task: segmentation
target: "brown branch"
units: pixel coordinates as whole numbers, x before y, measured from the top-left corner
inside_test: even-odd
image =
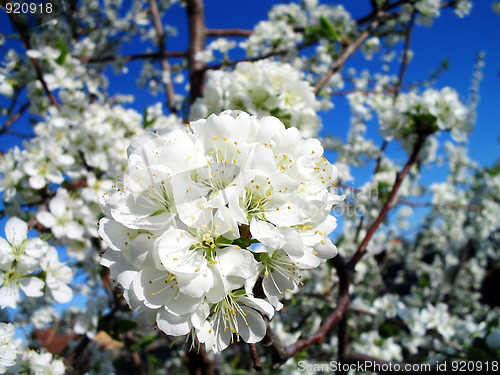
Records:
[[[252,359],[253,363],[253,368],[257,371],[261,371],[263,370],[263,366],[261,361],[255,344],[254,343],[250,343],[249,345],[248,343],[250,355]]]
[[[357,20],[356,21],[357,25],[362,25],[372,20],[376,17],[378,10],[376,7],[373,7],[372,11],[367,15]],[[406,3],[409,3],[413,0],[401,0],[399,1],[394,2],[396,3],[388,4],[382,8],[384,9],[383,10],[387,12],[398,7],[398,6],[402,5]]]
[[[411,41],[411,36],[415,20],[416,14],[416,10],[414,10],[411,15],[405,35],[405,39],[403,51],[401,67],[398,75],[398,79],[397,83],[395,87],[396,90],[394,94],[394,103],[398,96],[401,89],[405,73],[407,69],[409,62],[409,52]]]
[[[53,106],[59,109],[60,107],[59,103],[58,103],[53,95],[49,89],[47,84],[44,79],[42,71],[37,59],[35,58],[30,58],[34,66],[37,78],[40,82],[46,94],[50,100]],[[21,24],[16,14],[13,12],[9,14],[9,15],[13,23],[16,27],[27,50],[31,50],[32,48],[29,35],[26,30]],[[5,6],[5,2],[1,2],[4,4]]]
[[[413,0],[400,0],[393,3],[387,5],[382,9],[387,12],[394,9],[402,5],[406,4],[413,3]],[[361,25],[368,22],[372,20],[376,17],[376,10],[374,10],[365,16],[356,20],[357,25]],[[463,0],[450,0],[440,4],[441,9],[449,7],[453,7]],[[390,18],[399,16],[401,12],[396,12],[392,13],[389,13]]]
[[[206,351],[203,345],[198,352],[194,351],[189,351],[184,362],[187,368],[190,375],[215,375],[217,369],[216,368],[215,362],[211,360]]]
[[[416,202],[410,201],[403,199],[399,199],[396,203],[402,204],[413,207],[436,207],[452,209],[472,211],[482,211],[484,207],[480,205],[462,205],[453,203],[435,204],[431,202]]]
[[[353,54],[370,35],[374,29],[378,26],[379,22],[379,18],[377,16],[372,22],[368,28],[363,32],[351,43],[347,47],[342,54],[329,69],[328,72],[323,75],[315,86],[314,89],[316,96],[321,90],[328,82],[332,75],[340,69],[351,55]],[[380,17],[383,14],[379,12]]]
[[[29,108],[30,104],[29,102],[25,102],[21,107],[18,112],[14,114],[9,108],[9,116],[6,122],[2,127],[0,130],[0,135],[6,133],[8,133],[13,132],[8,129],[13,125],[13,123],[16,121],[23,115],[25,111]]]
[[[274,334],[270,326],[268,317],[263,316],[266,323],[266,333],[264,337],[261,342],[262,345],[266,347],[271,354],[272,360],[274,367],[276,367],[286,362],[290,358],[289,353],[286,348],[282,345],[280,341]]]
[[[374,174],[378,173],[379,172],[382,159],[382,158],[388,145],[389,141],[388,141],[384,139],[380,147],[380,152],[377,158],[374,170]]]
[[[403,50],[401,67],[398,76],[397,84],[395,85],[393,93],[394,93],[393,100],[394,106],[401,91],[402,86],[404,77],[409,63],[409,53],[411,41],[411,36],[414,25],[416,14],[416,10],[414,10],[409,20],[407,28],[405,32],[405,40]],[[388,145],[389,141],[384,140],[380,148],[380,153],[377,158],[374,173],[375,174],[379,171],[381,163],[382,158]]]
[[[84,63],[101,63],[110,62],[114,61],[120,57],[127,62],[135,60],[151,59],[174,58],[187,58],[187,52],[179,51],[164,51],[161,53],[157,52],[153,53],[149,53],[135,54],[123,56],[111,56],[88,58],[84,57],[80,57],[79,60]]]
[[[265,346],[270,346],[272,350],[274,363],[283,363],[296,354],[314,344],[322,342],[335,325],[344,318],[350,303],[349,290],[349,286],[352,280],[352,268],[347,264],[342,256],[339,254],[331,260],[336,269],[339,279],[339,291],[337,305],[331,314],[324,318],[319,328],[315,333],[308,335],[304,334],[293,344],[285,348],[279,343],[272,333],[269,328],[266,334],[265,341],[271,342],[267,344],[263,342]]]
[[[161,57],[161,64],[163,75],[168,75],[168,82],[164,82],[165,89],[167,97],[166,106],[172,111],[170,112],[176,113],[177,111],[175,107],[175,94],[171,77],[171,68],[169,63],[165,56],[165,36],[156,0],[149,0],[151,12],[158,40],[158,47],[159,51],[158,53]],[[162,75],[162,82],[166,78]]]
[[[247,30],[236,28],[232,28],[234,29],[207,29],[206,32],[206,36],[209,37],[221,37],[225,36],[242,37],[247,37],[253,34],[254,30]]]
[[[290,53],[290,49],[277,49],[262,55],[253,57],[249,57],[230,61],[226,61],[222,63],[206,66],[205,70],[216,70],[220,69],[224,67],[234,66],[241,62],[254,62],[266,59],[271,57],[278,56],[282,56],[286,55]],[[295,47],[298,51],[316,44],[316,42],[306,42],[299,44]]]
[[[286,50],[282,50],[278,51],[275,51],[262,55],[254,57],[238,59],[237,60],[227,61],[222,63],[211,65],[205,67],[205,70],[218,70],[224,67],[228,67],[237,65],[238,63],[245,62],[254,62],[266,59],[274,56],[283,55],[287,54],[289,52]]]
[[[204,15],[204,7],[203,0],[187,0],[186,9],[188,18],[189,38],[188,58],[190,89],[190,103],[194,102],[196,98],[202,96],[204,85],[205,71],[206,71],[204,62],[196,59],[197,55],[204,50],[206,35],[206,29]]]
[[[336,307],[332,313],[325,318],[322,322],[320,327],[314,334],[306,335],[301,336],[297,342],[287,347],[287,359],[305,349],[313,344],[322,342],[326,336],[335,325],[341,320],[348,308],[350,301],[349,296],[344,296],[339,299]]]
[[[421,135],[419,134],[410,157],[402,171],[398,173],[392,189],[382,209],[377,218],[369,228],[362,242],[349,262],[350,265],[353,269],[364,254],[367,246],[371,238],[382,222],[385,218],[400,187],[402,182],[412,167],[418,160],[419,153],[424,144],[426,139],[426,135]]]
[[[439,204],[435,204],[431,202],[417,202],[411,201],[404,199],[398,199],[397,203],[407,205],[413,207],[439,207],[453,209],[461,209],[475,211],[480,211],[485,208],[480,205],[463,205],[451,203]],[[364,189],[342,183],[341,182],[340,187],[350,190],[356,193],[363,193]]]
[[[205,70],[218,70],[224,67],[228,67],[237,65],[238,63],[245,62],[254,62],[266,59],[275,56],[284,55],[288,53],[290,51],[286,50],[278,50],[280,51],[276,51],[270,52],[266,54],[254,57],[238,59],[237,60],[227,61],[222,63],[211,65],[205,67]]]

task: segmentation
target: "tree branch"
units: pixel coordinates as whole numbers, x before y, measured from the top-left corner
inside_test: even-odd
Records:
[[[58,109],[61,107],[49,89],[47,84],[44,79],[42,71],[37,59],[35,58],[30,58],[34,66],[37,78],[40,82],[46,94],[54,107]],[[30,38],[25,28],[22,27],[17,16],[13,11],[9,15],[14,25],[15,25],[27,50],[31,50],[32,48]],[[6,1],[3,1],[2,4],[5,5]]]
[[[209,37],[221,37],[225,36],[242,37],[247,37],[253,34],[253,30],[247,30],[236,28],[232,28],[234,29],[207,29],[206,32],[206,36]]]
[[[263,366],[258,353],[257,350],[256,345],[252,343],[250,343],[249,345],[248,343],[250,355],[254,364],[253,367],[256,371],[261,371],[263,370]]]
[[[162,79],[164,83],[166,94],[167,96],[166,105],[170,110],[171,112],[176,113],[177,111],[175,107],[175,94],[173,86],[170,71],[171,73],[171,68],[169,63],[165,56],[165,36],[156,0],[149,0],[151,13],[157,35],[158,41],[158,47],[159,51],[158,53],[161,57],[161,65],[163,74]],[[169,77],[166,83],[165,81],[165,75]]]
[[[314,93],[317,95],[321,90],[328,82],[332,75],[340,69],[346,61],[360,46],[371,34],[374,29],[378,26],[379,22],[379,16],[372,21],[372,22],[368,28],[363,32],[350,44],[347,47],[342,54],[329,69],[328,72],[323,75],[315,86],[314,89]],[[379,12],[380,17],[383,14]]]
[[[204,50],[205,42],[207,34],[204,17],[204,5],[202,0],[187,0],[186,10],[187,10],[189,34],[188,62],[189,68],[190,92],[190,103],[194,102],[196,98],[202,96],[204,84],[205,72],[206,71],[204,62],[196,58],[198,54]]]
[[[345,315],[350,303],[349,290],[349,286],[352,279],[352,270],[341,255],[339,254],[331,260],[336,269],[339,279],[339,294],[336,307],[331,314],[324,318],[320,326],[316,332],[310,335],[302,334],[295,344],[290,345],[286,348],[282,346],[278,339],[274,335],[268,324],[268,326],[265,337],[262,342],[264,346],[269,347],[272,353],[273,363],[278,364],[284,363],[296,354],[314,344],[322,342],[331,330]]]
[[[370,227],[367,232],[364,239],[349,262],[350,265],[353,269],[357,263],[365,253],[369,241],[384,219],[400,187],[402,182],[412,167],[418,160],[419,153],[425,142],[427,136],[419,134],[411,155],[409,159],[401,172],[398,173],[392,189],[379,215]]]
[[[25,102],[21,107],[18,112],[14,114],[9,108],[9,115],[7,120],[5,124],[0,129],[0,135],[11,132],[9,130],[9,129],[13,124],[16,121],[23,115],[25,111],[29,108],[30,104],[29,102]],[[13,107],[10,108],[13,109]]]
[[[398,80],[395,88],[394,97],[395,102],[398,96],[401,89],[405,73],[407,69],[409,62],[409,52],[411,41],[411,36],[413,28],[416,15],[416,10],[414,10],[410,18],[405,34],[405,42],[403,50],[401,67],[398,76]]]
[[[129,61],[147,59],[160,59],[172,57],[183,58],[187,58],[187,52],[179,51],[163,51],[163,52],[135,54],[123,56],[114,56],[98,57],[92,58],[80,57],[79,60],[84,63],[102,63],[114,61],[120,57],[127,62]]]

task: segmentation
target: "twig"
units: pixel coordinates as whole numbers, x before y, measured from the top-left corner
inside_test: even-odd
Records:
[[[402,5],[409,3],[413,3],[413,0],[400,0],[393,3],[388,4],[382,9],[387,12],[394,9]],[[365,16],[356,20],[357,25],[361,25],[373,19],[376,15],[376,11],[374,10]],[[440,4],[440,8],[452,7],[456,5],[463,0],[450,0],[452,1],[447,1]],[[392,17],[399,16],[400,12],[396,12],[388,14]]]
[[[27,102],[23,104],[19,110],[19,111],[14,114],[13,114],[11,110],[9,108],[9,116],[6,122],[2,127],[0,130],[0,135],[6,133],[14,133],[9,129],[13,124],[13,123],[19,119],[29,107],[31,103]]]
[[[276,367],[286,362],[290,357],[288,354],[287,348],[284,347],[279,340],[274,334],[270,326],[268,317],[263,316],[266,323],[266,333],[264,337],[261,342],[262,345],[268,348],[271,354],[272,360],[274,367]]]
[[[331,314],[324,318],[318,330],[314,333],[310,335],[303,334],[296,343],[291,345],[286,348],[286,356],[282,359],[282,364],[289,358],[315,343],[322,342],[327,335],[335,325],[343,319],[350,303],[349,290],[349,286],[352,279],[352,270],[339,253],[336,257],[331,260],[337,272],[339,279],[339,289],[337,305]]]
[[[411,36],[413,28],[416,15],[416,10],[414,10],[411,15],[405,35],[405,41],[403,51],[402,61],[400,69],[398,76],[398,80],[395,88],[396,90],[394,94],[394,102],[397,98],[401,89],[405,73],[407,69],[409,62],[409,52],[411,41]]]
[[[380,152],[377,158],[374,170],[374,174],[378,173],[378,172],[380,169],[381,161],[389,142],[388,141],[384,139],[380,147]]]
[[[261,361],[255,344],[251,343],[249,345],[248,343],[250,355],[252,359],[253,363],[253,368],[257,371],[261,371],[263,370],[263,366]]]
[[[363,32],[350,44],[347,47],[342,54],[329,69],[328,72],[323,75],[315,86],[314,89],[315,94],[318,94],[321,90],[327,83],[334,73],[338,71],[343,65],[346,61],[360,46],[370,35],[374,29],[378,26],[379,22],[379,16],[372,21],[372,22],[368,28]],[[383,14],[379,12],[380,17]]]
[[[121,56],[121,58],[127,62],[130,61],[148,59],[152,59],[175,58],[187,58],[187,52],[181,51],[163,51],[162,53],[158,52],[152,53],[132,54],[132,55]],[[84,63],[101,63],[110,62],[116,60],[119,56],[107,56],[103,57],[96,57],[92,58],[80,57],[79,60]]]
[[[166,93],[167,97],[166,105],[173,113],[177,112],[175,105],[175,94],[171,78],[171,68],[169,63],[165,56],[165,36],[156,0],[149,0],[150,5],[151,13],[153,20],[158,39],[158,47],[159,51],[158,53],[161,57],[161,65],[163,74],[162,79],[164,83]],[[165,83],[165,75],[168,75],[168,79]]]
[[[266,59],[271,57],[287,55],[290,51],[290,49],[275,49],[275,50],[259,56],[243,58],[230,61],[226,61],[222,63],[206,66],[205,70],[216,70],[220,69],[224,67],[234,66],[241,62],[254,62]],[[295,49],[300,50],[311,46],[317,43],[314,42],[305,42],[295,46]]]
[[[247,30],[236,28],[232,28],[234,29],[207,29],[206,32],[207,37],[221,37],[225,36],[242,37],[247,37],[253,34],[253,30]]]
[[[30,58],[34,66],[37,77],[41,84],[45,92],[49,98],[53,106],[59,109],[60,107],[59,103],[58,103],[53,95],[49,89],[47,84],[44,79],[42,71],[37,59],[35,58]],[[9,15],[13,23],[16,27],[27,50],[31,50],[32,47],[29,36],[26,31],[21,25],[17,16],[13,11]],[[5,0],[3,3],[5,6]]]
[[[431,202],[416,202],[410,201],[403,199],[398,199],[397,203],[413,207],[439,207],[444,208],[461,210],[461,209],[469,211],[481,211],[484,207],[480,205],[462,205],[453,203],[435,204]]]
[[[364,239],[349,262],[350,265],[353,269],[365,252],[369,241],[384,219],[404,179],[409,172],[412,166],[417,162],[420,151],[424,144],[427,136],[419,134],[410,157],[402,171],[398,173],[392,189],[379,215],[370,227],[367,232]]]
[[[205,63],[197,58],[198,53],[203,52],[206,38],[206,29],[204,17],[204,5],[202,0],[187,0],[186,9],[188,18],[189,38],[188,58],[189,70],[190,94],[190,103],[194,102],[196,98],[202,96],[203,92],[205,72]]]

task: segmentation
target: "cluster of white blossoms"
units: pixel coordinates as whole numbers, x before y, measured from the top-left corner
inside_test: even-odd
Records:
[[[381,135],[388,140],[395,139],[400,141],[407,152],[411,154],[417,134],[428,136],[443,131],[449,131],[453,140],[460,142],[465,140],[472,129],[469,111],[465,105],[461,103],[457,93],[453,88],[445,87],[439,91],[434,89],[425,90],[421,95],[414,92],[400,94],[395,103],[392,95],[382,94],[376,94],[371,97],[369,102],[377,112],[379,118]],[[428,137],[423,152],[422,159],[433,160],[437,147],[437,140],[433,137]]]
[[[72,289],[67,285],[72,281],[73,271],[66,265],[59,261],[57,250],[39,238],[27,239],[28,225],[20,219],[13,217],[8,220],[5,227],[6,239],[0,237],[0,305],[2,309],[6,307],[16,308],[21,299],[20,289],[29,297],[39,297],[45,294],[49,300],[64,303],[69,302],[73,296]]]
[[[65,367],[62,361],[54,358],[52,354],[47,352],[38,352],[24,347],[21,339],[15,337],[15,326],[11,323],[0,322],[0,374],[8,373],[13,375],[40,374],[63,375],[65,372]]]
[[[102,203],[106,217],[100,220],[99,233],[109,247],[100,263],[110,268],[111,275],[124,288],[124,296],[132,309],[139,312],[146,322],[156,325],[168,335],[178,336],[187,334],[205,344],[208,350],[219,352],[235,341],[258,342],[265,336],[266,327],[262,314],[270,318],[282,305],[279,300],[287,290],[294,290],[301,282],[301,270],[314,268],[338,253],[328,236],[336,226],[336,219],[329,214],[332,207],[344,198],[329,191],[336,177],[336,168],[323,157],[323,149],[318,139],[304,139],[296,128],[286,129],[282,122],[271,116],[260,119],[241,111],[226,111],[191,123],[185,130],[146,134],[135,139],[128,148],[128,168],[116,192],[103,198]]]
[[[373,105],[377,111],[381,123],[380,132],[386,139],[402,139],[413,133],[417,133],[420,131],[450,131],[453,139],[457,141],[463,141],[471,130],[471,124],[468,120],[469,112],[466,106],[460,102],[457,92],[449,87],[446,87],[439,91],[432,89],[425,90],[420,96],[414,92],[400,94],[397,99],[395,105],[392,105],[393,99],[392,95],[379,95],[373,98]]]
[[[316,137],[321,125],[317,111],[321,105],[314,95],[312,86],[303,79],[303,75],[289,64],[267,60],[263,60],[254,63],[244,62],[238,64],[233,71],[209,71],[203,99],[199,97],[192,106],[190,117],[192,119],[206,118],[210,114],[219,113],[228,108],[244,111],[257,116],[276,116],[288,127],[292,126],[298,128],[304,137]]]

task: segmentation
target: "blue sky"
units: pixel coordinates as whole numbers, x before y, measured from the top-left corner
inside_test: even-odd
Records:
[[[482,51],[486,52],[484,76],[480,89],[480,99],[476,127],[469,141],[471,158],[478,161],[482,165],[490,165],[499,159],[500,111],[500,17],[492,12],[490,0],[476,0],[471,15],[461,20],[449,9],[443,11],[441,16],[431,28],[416,26],[412,36],[412,49],[415,54],[406,74],[404,84],[427,79],[430,71],[436,69],[443,58],[448,58],[451,67],[439,77],[436,87],[450,86],[456,88],[462,99],[466,100],[471,81],[475,58],[478,52]],[[250,29],[260,20],[265,19],[267,11],[274,5],[283,2],[270,0],[206,0],[206,20],[208,28],[237,28]],[[129,73],[125,76],[109,74],[111,94],[136,94],[136,100],[131,106],[141,112],[146,107],[164,99],[163,93],[153,98],[146,90],[137,90],[135,81],[140,68],[141,62],[131,62],[129,66]],[[335,109],[322,115],[325,126],[321,134],[331,134],[345,138],[348,129],[350,116],[345,98],[338,97],[334,99]],[[176,5],[164,18],[165,22],[175,24],[179,30],[179,35],[167,41],[167,50],[183,51],[187,45],[187,32],[185,11]],[[339,2],[325,1],[321,3],[344,4],[347,10],[351,12],[354,18],[365,16],[369,8],[369,0],[345,0]],[[372,62],[366,62],[359,53],[347,62],[346,67],[355,66],[358,70],[369,68],[373,73],[382,71],[380,62],[376,56]],[[14,144],[20,144],[20,139],[8,136],[0,136],[0,150],[5,152]],[[427,183],[444,181],[445,176],[438,169],[428,172]],[[403,162],[405,157],[398,144],[392,142],[387,151]],[[124,53],[143,53],[146,46],[134,43],[124,48]],[[25,116],[13,129],[25,133],[29,132],[28,116]],[[4,12],[0,10],[0,32],[11,32]],[[370,127],[368,134],[379,145],[382,141],[375,127]],[[355,174],[358,178],[352,183],[359,186],[363,184],[367,174],[366,170]],[[24,50],[20,44],[9,40],[5,47],[15,46],[20,51]],[[2,62],[6,49],[0,49],[0,60]],[[4,220],[0,225],[0,235],[3,235]],[[0,99],[0,105],[5,105],[6,101]],[[336,233],[341,233],[341,229],[337,229]],[[397,75],[397,69],[393,71]]]
[[[415,55],[409,66],[404,80],[405,84],[426,79],[431,71],[438,67],[443,58],[447,58],[451,67],[438,78],[435,88],[450,86],[458,90],[462,100],[466,101],[477,53],[481,51],[486,52],[484,75],[480,88],[480,99],[476,126],[469,140],[470,156],[481,165],[491,165],[499,158],[500,112],[499,98],[500,94],[500,17],[491,11],[491,0],[475,0],[471,15],[463,19],[458,18],[451,9],[445,9],[432,27],[416,26],[412,34],[412,49]],[[205,15],[207,28],[234,28],[251,29],[260,20],[265,19],[268,11],[272,6],[284,2],[275,0],[254,0],[250,1],[230,0],[205,0]],[[146,107],[164,99],[164,93],[152,97],[146,90],[137,88],[136,81],[142,62],[134,61],[129,63],[129,73],[125,75],[116,75],[109,69],[109,90],[111,94],[135,94],[136,100],[130,106],[141,112]],[[345,139],[349,127],[350,113],[346,99],[342,97],[334,97],[335,108],[327,113],[321,113],[324,126],[321,134],[331,134]],[[176,5],[165,14],[163,21],[176,26],[178,30],[178,36],[167,39],[167,50],[182,51],[187,48],[187,23],[184,9]],[[320,3],[341,4],[357,19],[369,13],[369,0],[320,1]],[[382,64],[376,56],[368,63],[359,52],[347,61],[346,68],[353,66],[359,71],[366,68],[373,73],[382,72]],[[157,47],[136,41],[124,46],[123,53],[143,53],[148,47],[155,51]],[[426,171],[425,184],[444,181],[445,175],[442,170],[435,168]],[[400,163],[404,163],[406,156],[400,145],[394,142],[388,146],[388,153]],[[370,166],[353,172],[355,179],[352,183],[357,186],[362,185],[374,167]],[[2,135],[0,139],[0,151],[6,151],[14,144],[20,144],[20,139]],[[376,145],[381,144],[382,140],[375,125],[368,128],[368,138],[373,138]],[[26,133],[31,132],[27,115],[13,129]],[[6,14],[0,10],[0,32],[10,32],[10,25],[6,22]],[[5,47],[15,46],[21,53],[24,48],[21,43],[8,40]],[[392,73],[397,74],[399,68],[396,62]],[[4,47],[0,52],[0,62],[6,50]],[[331,162],[335,163],[335,158],[332,154]],[[0,105],[7,102],[0,100]],[[449,139],[446,135],[441,139]]]
[[[442,75],[437,82],[437,87],[451,86],[457,89],[462,98],[466,100],[471,80],[475,57],[480,50],[486,52],[484,75],[480,93],[481,97],[478,109],[477,125],[470,139],[470,149],[471,157],[483,165],[489,165],[498,159],[498,146],[500,110],[499,102],[500,86],[499,72],[500,68],[500,17],[492,12],[490,0],[475,0],[471,15],[461,20],[450,9],[443,10],[440,17],[431,28],[417,26],[412,35],[412,49],[415,54],[405,77],[405,83],[426,79],[430,71],[435,70],[443,58],[448,58],[451,68]],[[209,28],[251,28],[260,20],[265,18],[268,10],[275,4],[284,2],[275,0],[255,0],[249,1],[227,0],[205,0],[206,23]],[[131,62],[129,66],[129,73],[125,76],[110,75],[110,93],[136,93],[136,101],[131,105],[141,112],[144,107],[165,99],[161,93],[154,98],[144,90],[133,89],[141,62]],[[345,137],[349,122],[350,113],[343,97],[334,98],[335,109],[323,115],[325,127],[322,133]],[[165,16],[164,21],[178,27],[179,35],[167,40],[167,50],[185,50],[187,43],[187,30],[184,9],[175,5]],[[341,4],[356,18],[367,14],[369,7],[369,0],[345,1],[325,1],[320,3]],[[372,62],[366,63],[358,52],[345,66],[355,66],[358,70],[369,68],[372,72],[381,71],[381,64],[376,56]],[[124,47],[124,53],[138,53],[144,51],[145,46],[134,43]],[[10,32],[10,25],[5,20],[6,14],[0,10],[0,32]],[[4,136],[0,140],[0,150],[5,151],[14,142],[20,142]],[[382,142],[375,129],[368,134],[378,142]],[[26,129],[27,116],[23,125],[21,120],[16,129]],[[398,153],[397,145],[391,145],[389,150]],[[3,56],[5,49],[0,51],[0,61]],[[13,42],[8,41],[6,47]]]

